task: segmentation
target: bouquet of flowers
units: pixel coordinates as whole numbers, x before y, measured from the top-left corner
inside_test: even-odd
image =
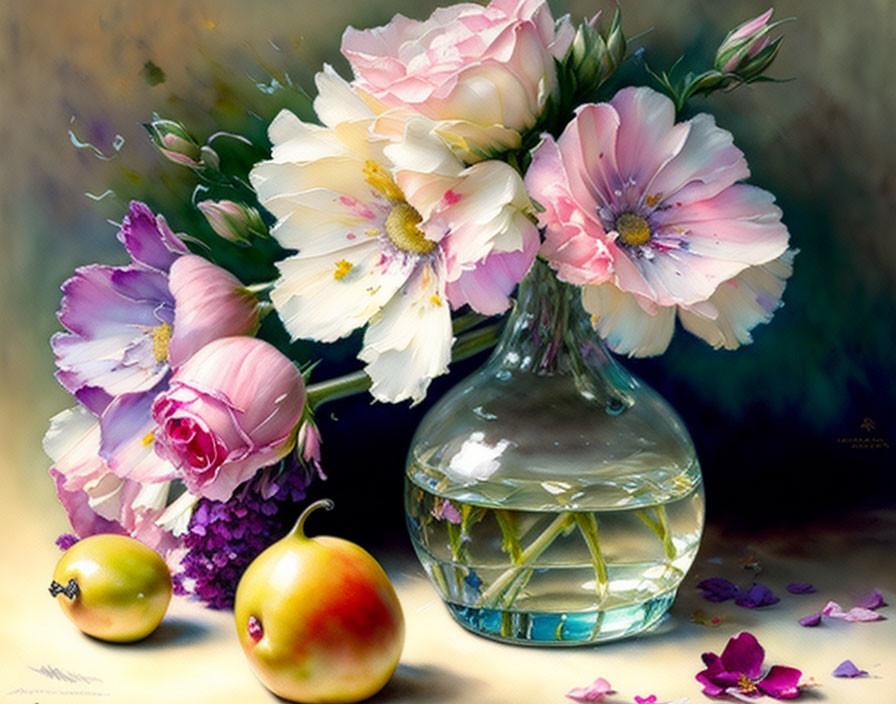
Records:
[[[193,200],[214,233],[176,233],[162,215],[135,201],[122,216],[117,236],[132,260],[124,267],[95,264],[78,269],[64,285],[59,319],[65,330],[53,337],[58,379],[78,404],[54,417],[44,440],[58,496],[78,537],[112,531],[136,537],[166,556],[179,590],[218,608],[231,607],[236,583],[250,560],[285,531],[314,476],[324,480],[315,410],[326,400],[368,390],[377,402],[419,402],[452,361],[494,345],[501,315],[512,306],[515,288],[539,257],[561,281],[581,288],[582,305],[593,317],[594,333],[621,355],[657,355],[668,346],[676,323],[717,348],[736,349],[778,308],[794,255],[772,194],[744,182],[751,172],[731,136],[708,113],[692,113],[690,99],[764,80],[782,42],[772,36],[771,10],[728,33],[711,66],[701,73],[653,72],[624,34],[618,11],[611,22],[555,20],[545,0],[493,0],[489,5],[461,4],[439,9],[423,22],[398,15],[384,28],[345,31],[341,48],[353,71],[349,81],[327,66],[315,78],[314,121],[284,110],[270,123],[266,144],[218,132],[202,144],[180,122],[157,118],[146,127],[162,156],[194,173],[198,193],[227,192],[228,198]],[[363,327],[359,372],[331,380],[315,379],[314,359],[296,359],[291,340],[334,342]],[[221,141],[236,141],[258,156],[249,168],[226,159]]]

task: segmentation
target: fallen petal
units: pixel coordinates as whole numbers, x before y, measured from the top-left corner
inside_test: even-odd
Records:
[[[764,585],[755,582],[750,589],[735,598],[735,603],[740,606],[747,608],[757,608],[772,605],[779,602],[780,598],[773,593],[769,588]]]
[[[837,666],[832,673],[833,677],[850,678],[859,677],[868,675],[868,671],[860,670],[851,660],[847,659]]]
[[[740,589],[733,583],[725,578],[717,577],[702,580],[696,587],[703,592],[702,596],[706,599],[713,602],[722,602],[735,597],[740,593]]]
[[[875,589],[870,592],[862,596],[858,601],[857,606],[863,608],[873,610],[882,607],[887,606],[887,604],[884,600],[881,593],[878,589]]]
[[[804,594],[815,593],[816,591],[815,587],[809,583],[791,583],[786,586],[787,591],[792,594]]]
[[[802,675],[801,671],[795,668],[777,665],[772,667],[763,679],[757,683],[757,687],[763,692],[776,699],[792,699],[799,696],[799,681]]]
[[[606,679],[599,677],[591,684],[585,687],[578,687],[571,690],[564,696],[575,701],[584,703],[601,701],[605,695],[613,691],[610,684]]]
[[[821,614],[833,618],[842,618],[847,614],[838,603],[833,601],[828,601],[822,609]]]
[[[817,626],[821,623],[822,617],[822,613],[816,613],[799,619],[799,624],[805,627],[813,627]]]
[[[843,617],[847,622],[869,622],[886,619],[885,617],[877,612],[872,610],[860,607],[854,607],[847,611]]]
[[[635,704],[656,704],[657,700],[657,696],[652,694],[646,697],[642,697],[637,695],[636,694],[634,698]]]

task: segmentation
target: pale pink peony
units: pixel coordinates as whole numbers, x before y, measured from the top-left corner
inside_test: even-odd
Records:
[[[348,58],[355,75],[354,86],[370,95],[385,108],[408,108],[442,124],[439,131],[472,152],[485,153],[493,149],[516,148],[520,142],[519,133],[533,125],[545,107],[547,99],[558,88],[554,57],[562,58],[573,35],[567,31],[555,32],[555,24],[545,0],[494,0],[487,6],[465,3],[437,9],[427,21],[417,21],[397,14],[387,26],[362,31],[349,27],[343,35],[342,52]]]
[[[237,486],[251,477],[257,470],[282,458],[295,447],[297,425],[301,419],[305,401],[303,376],[292,362],[269,343],[249,337],[232,337],[217,340],[203,347],[175,370],[168,390],[156,398],[152,407],[152,416],[158,426],[154,433],[155,451],[175,467],[190,492],[215,500],[227,500]]]
[[[685,328],[717,347],[733,348],[750,341],[749,329],[771,318],[791,271],[792,252],[787,252],[788,233],[771,193],[739,182],[750,174],[745,159],[730,135],[705,113],[677,125],[672,100],[648,88],[629,88],[619,92],[610,103],[583,105],[557,141],[548,136],[536,151],[525,181],[530,193],[545,209],[538,217],[546,232],[542,251],[562,280],[583,285],[583,305],[595,318],[595,327],[616,352],[638,356],[662,353],[672,337],[676,312]]]
[[[258,301],[256,296],[245,288],[235,276],[198,255],[183,255],[172,264],[169,276],[169,287],[175,302],[175,313],[173,331],[168,348],[168,360],[171,367],[176,367],[210,341],[225,336],[254,335],[258,327]]]

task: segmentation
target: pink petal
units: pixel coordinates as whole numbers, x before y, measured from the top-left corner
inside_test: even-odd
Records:
[[[578,687],[571,690],[564,696],[578,702],[593,702],[602,701],[604,696],[613,691],[609,682],[603,678],[597,678],[593,683],[585,687]]]
[[[838,603],[833,601],[828,601],[821,611],[821,614],[833,618],[842,618],[847,614]]]
[[[757,683],[757,687],[763,692],[776,699],[792,699],[798,697],[800,692],[798,685],[800,679],[802,675],[801,671],[795,668],[777,665],[772,667],[763,679]]]
[[[847,622],[871,622],[885,619],[885,617],[877,612],[872,610],[859,607],[854,607],[847,611],[843,617]]]

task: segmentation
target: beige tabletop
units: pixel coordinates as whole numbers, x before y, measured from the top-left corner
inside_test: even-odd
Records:
[[[896,701],[896,606],[882,608],[886,620],[866,624],[828,620],[816,628],[801,628],[796,619],[818,610],[831,598],[849,609],[858,595],[876,587],[892,602],[896,601],[896,512],[878,511],[792,530],[742,536],[709,526],[699,555],[666,621],[648,635],[594,647],[554,649],[502,645],[468,633],[453,622],[407,550],[378,555],[397,587],[407,622],[407,638],[401,663],[391,683],[372,701],[399,703],[547,704],[563,702],[565,692],[604,676],[617,692],[604,700],[618,704],[656,693],[660,703],[686,696],[693,702],[707,701],[693,677],[701,668],[700,653],[721,651],[729,637],[745,629],[755,634],[766,649],[766,663],[796,666],[818,683],[801,699],[849,704],[890,704]],[[138,645],[110,645],[85,637],[67,621],[46,592],[59,553],[52,540],[67,528],[62,509],[42,498],[39,502],[6,474],[0,487],[10,509],[0,516],[2,572],[0,583],[0,701],[23,704],[94,701],[129,704],[168,702],[260,702],[277,701],[253,677],[238,645],[231,613],[210,611],[183,598],[175,598],[160,630]],[[781,596],[779,604],[755,610],[704,601],[693,586],[702,578],[722,575],[744,585],[757,578]],[[858,679],[836,679],[830,672],[847,657],[871,675]],[[798,596],[786,593],[784,586],[793,581],[814,583],[818,593]],[[725,620],[715,628],[691,622],[697,609]],[[759,561],[760,574],[742,565],[751,554]]]

